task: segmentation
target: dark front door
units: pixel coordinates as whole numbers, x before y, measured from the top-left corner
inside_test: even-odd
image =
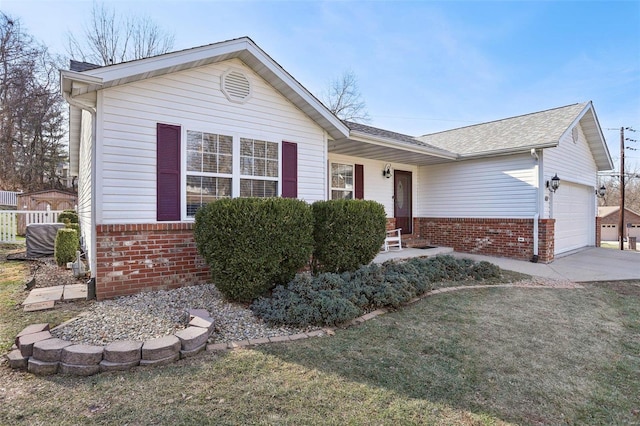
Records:
[[[401,234],[412,234],[412,172],[394,170],[394,216],[396,220],[396,228],[402,228]]]

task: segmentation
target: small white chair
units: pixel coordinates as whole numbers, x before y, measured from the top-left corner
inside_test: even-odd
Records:
[[[401,228],[390,230],[391,231],[386,231],[386,237],[384,243],[384,248],[383,246],[385,252],[389,251],[390,248],[394,247],[399,250],[397,251],[402,250],[401,235]]]

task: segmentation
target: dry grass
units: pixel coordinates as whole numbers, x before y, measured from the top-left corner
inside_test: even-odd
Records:
[[[592,284],[581,290],[551,289],[482,289],[437,295],[354,328],[339,331],[333,336],[220,354],[207,353],[164,367],[149,369],[140,367],[124,373],[106,373],[86,378],[60,376],[40,377],[0,366],[0,424],[133,424],[137,425],[248,424],[433,424],[437,425],[564,424],[640,424],[640,282]],[[17,319],[2,310],[2,339]],[[11,300],[10,284],[1,286],[0,299]]]

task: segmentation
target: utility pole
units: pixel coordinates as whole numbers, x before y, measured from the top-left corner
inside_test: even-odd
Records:
[[[624,233],[625,229],[624,224],[625,190],[624,166],[625,148],[624,144],[625,140],[624,135],[624,127],[621,127],[620,130],[620,203],[619,226],[619,244],[620,250],[624,250]]]

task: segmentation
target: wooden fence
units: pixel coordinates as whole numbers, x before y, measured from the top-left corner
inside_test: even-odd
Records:
[[[25,226],[34,223],[56,223],[58,216],[63,211],[46,211],[24,210],[11,210],[7,211],[0,211],[0,243],[17,243],[18,227],[19,222],[25,223]]]

